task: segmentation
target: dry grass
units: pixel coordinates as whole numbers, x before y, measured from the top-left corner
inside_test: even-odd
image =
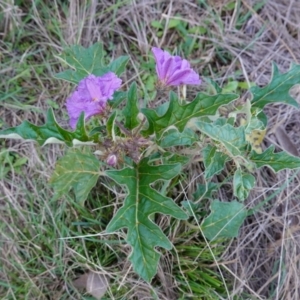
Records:
[[[271,62],[275,61],[282,71],[288,70],[291,62],[300,62],[300,2],[296,0],[270,0],[261,5],[262,1],[246,0],[236,1],[233,9],[227,9],[229,0],[171,1],[147,0],[117,1],[20,1],[24,5],[18,6],[12,1],[0,1],[0,8],[3,12],[0,27],[0,72],[2,79],[0,97],[0,125],[15,126],[25,118],[38,125],[43,122],[42,111],[50,105],[55,107],[61,124],[66,124],[67,117],[63,111],[64,102],[72,87],[51,77],[62,68],[55,57],[67,45],[77,43],[87,46],[97,41],[103,41],[106,50],[112,58],[125,54],[130,55],[131,65],[124,77],[125,86],[135,79],[142,86],[145,71],[140,71],[141,62],[146,59],[152,45],[188,53],[199,73],[212,78],[222,84],[230,78],[265,85],[271,76]],[[74,220],[84,220],[99,219],[97,207],[103,205],[103,199],[94,200],[87,213],[69,206],[67,199],[58,204],[50,203],[51,191],[45,187],[57,159],[64,151],[61,147],[53,146],[41,149],[28,142],[1,141],[0,154],[9,153],[29,159],[17,173],[12,161],[9,172],[0,182],[1,235],[0,246],[2,254],[0,272],[1,283],[0,290],[1,299],[81,299],[79,294],[72,288],[72,281],[85,267],[94,268],[110,277],[113,284],[108,293],[110,299],[178,299],[179,295],[185,293],[187,299],[199,299],[190,285],[189,267],[177,257],[184,250],[163,255],[158,274],[152,286],[137,279],[126,260],[130,249],[122,244],[114,245],[118,238],[92,254],[89,250],[90,242],[82,238],[66,240],[59,237],[95,234],[104,230],[102,224],[93,224],[87,229],[73,225]],[[274,174],[266,168],[256,172],[257,186],[245,204],[251,208],[266,200],[266,205],[258,209],[245,223],[238,238],[231,242],[220,259],[215,261],[224,276],[229,279],[227,299],[300,299],[299,280],[300,267],[299,176],[287,171]],[[266,111],[269,117],[269,131],[264,144],[276,143],[278,150],[284,147],[276,137],[276,127],[282,125],[299,150],[299,112],[293,108],[281,105],[272,105]],[[170,222],[169,218],[163,217],[159,220],[164,228],[172,227],[169,238],[181,246],[192,241],[209,257],[210,251],[197,234],[183,224]],[[190,27],[202,26],[207,32],[189,34],[193,52],[183,42],[184,35],[175,29],[168,29],[168,24],[174,20],[180,20]],[[190,198],[199,177],[199,170],[195,168],[187,176],[190,182],[178,192],[180,198]],[[164,24],[159,36],[156,28],[152,26],[153,19]],[[101,235],[94,239],[106,241],[110,238]],[[175,273],[182,275],[182,285]]]

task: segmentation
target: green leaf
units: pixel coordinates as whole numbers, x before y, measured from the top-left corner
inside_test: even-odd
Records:
[[[103,59],[104,55],[103,46],[101,43],[96,43],[88,48],[85,48],[80,45],[74,45],[64,50],[60,57],[60,58],[74,70],[67,70],[63,72],[56,74],[55,77],[60,79],[64,79],[72,82],[77,84],[80,80],[84,78],[90,74],[98,75],[99,76],[104,74],[108,71],[103,64]]]
[[[300,83],[300,65],[293,64],[288,72],[282,74],[280,73],[276,64],[273,64],[272,73],[272,78],[269,84],[262,88],[255,86],[250,89],[253,96],[251,101],[252,107],[256,107],[262,109],[266,105],[270,103],[274,103],[279,102],[291,105],[299,108],[298,104],[289,93],[290,89],[295,85]]]
[[[185,200],[181,202],[181,206],[187,211],[189,217],[190,216],[194,216],[197,210],[198,210],[199,204],[196,204],[189,200]]]
[[[152,21],[151,22],[151,26],[154,28],[159,29],[163,29],[164,28],[160,21],[154,20]]]
[[[276,172],[277,172],[284,169],[293,169],[300,168],[300,158],[298,157],[293,156],[284,151],[276,153],[274,153],[275,146],[270,146],[267,150],[260,154],[255,153],[257,152],[252,151],[249,157],[251,161],[255,163],[258,168],[262,167],[263,166],[267,166],[274,170]]]
[[[63,72],[56,74],[55,77],[59,79],[63,79],[71,82],[77,84],[84,78],[90,74],[93,74],[97,76],[101,76],[110,71],[114,72],[119,76],[123,72],[128,61],[128,57],[123,56],[119,58],[112,62],[107,66],[103,65],[103,60],[104,54],[103,47],[101,43],[96,43],[88,48],[85,48],[80,45],[74,45],[64,50],[64,51],[60,57],[64,62],[72,68]]]
[[[68,146],[72,146],[76,144],[91,144],[92,138],[87,136],[84,125],[84,117],[83,112],[81,115],[77,123],[76,128],[74,132],[70,132],[60,127],[57,123],[54,115],[52,109],[48,109],[46,117],[46,124],[39,126],[35,125],[27,121],[25,121],[16,127],[10,128],[0,131],[0,138],[6,138],[19,139],[32,140],[37,141],[40,146],[51,143],[64,143]]]
[[[171,152],[164,152],[162,156],[162,160],[163,164],[168,164],[181,163],[179,164],[184,165],[189,162],[189,158],[183,155],[181,155]]]
[[[109,117],[107,121],[106,126],[107,133],[109,137],[114,137],[115,133],[115,120],[117,115],[117,111],[115,110]]]
[[[226,118],[220,117],[214,121],[214,125],[221,126],[225,126],[223,125],[229,124],[233,126],[235,122],[235,118],[234,117]],[[209,118],[206,121],[203,117],[201,120],[207,122],[211,122]]]
[[[260,120],[264,126],[265,127],[267,126],[268,120],[266,114],[262,111],[260,111],[257,115],[258,120]]]
[[[238,81],[232,81],[230,82],[229,82],[223,87],[222,92],[223,93],[227,93],[236,92],[238,88]]]
[[[210,89],[212,89],[213,94],[220,94],[222,93],[222,89],[215,81],[208,77],[204,77],[204,79],[208,84]]]
[[[168,29],[174,28],[178,26],[182,21],[179,19],[170,19],[168,23]]]
[[[127,99],[127,90],[126,92],[122,91],[115,91],[114,95],[113,96],[113,100],[108,101],[107,104],[114,109],[118,107],[121,103]]]
[[[164,148],[176,146],[190,146],[195,142],[199,140],[199,139],[197,135],[194,131],[189,128],[185,128],[182,133],[180,132],[176,129],[173,128],[164,133],[164,134],[161,140],[160,141],[160,146]]]
[[[104,125],[100,125],[102,126],[97,126],[92,129],[91,130],[89,133],[90,136],[96,135],[101,136],[104,134],[105,134],[106,130],[106,126]]]
[[[262,121],[257,117],[252,117],[248,124],[247,123],[247,127],[245,129],[245,133],[246,135],[248,134],[252,134],[250,133],[254,130],[261,130],[265,129],[265,126],[263,121]]]
[[[212,240],[219,238],[228,238],[237,237],[239,229],[242,224],[247,216],[247,211],[244,206],[244,205],[236,201],[228,202],[221,202],[215,199],[211,204],[210,211],[211,209],[211,214],[206,218],[204,220],[201,226],[202,230],[204,234],[207,239]]]
[[[235,172],[233,180],[234,194],[239,200],[243,201],[248,197],[250,192],[253,188],[255,183],[255,179],[253,175],[245,173],[244,174],[240,168],[238,168]]]
[[[229,124],[225,124],[224,126],[220,126],[210,123],[200,121],[196,121],[195,124],[198,129],[203,133],[207,135],[213,139],[223,144],[228,151],[234,156],[238,156],[241,155],[247,144],[245,138],[244,127],[234,127]]]
[[[55,78],[65,80],[75,84],[78,84],[83,78],[87,76],[81,72],[76,72],[72,70],[68,70],[61,72],[54,75]]]
[[[149,164],[149,158],[143,158],[135,168],[127,167],[121,170],[112,170],[106,171],[107,175],[119,184],[126,186],[128,193],[123,205],[117,212],[107,227],[107,232],[114,232],[124,227],[128,227],[127,238],[127,242],[132,246],[132,251],[129,258],[133,265],[134,270],[146,281],[150,281],[156,273],[160,254],[153,248],[157,246],[168,249],[172,249],[172,244],[157,225],[150,219],[150,215],[158,212],[170,215],[179,219],[187,219],[186,214],[174,203],[172,199],[164,196],[149,185],[158,180],[169,180],[181,172],[181,164],[175,164],[153,166]]]
[[[170,92],[170,100],[168,108],[164,115],[159,115],[157,114],[156,110],[143,108],[142,111],[147,118],[149,125],[148,129],[144,131],[144,134],[151,134],[156,133],[157,138],[159,139],[164,131],[169,127],[172,126],[176,127],[181,133],[188,122],[193,118],[206,116],[215,114],[218,108],[222,105],[227,104],[237,98],[237,94],[229,94],[207,95],[203,93],[199,93],[194,100],[190,103],[183,105],[180,104],[177,96],[174,92]]]
[[[227,155],[219,151],[216,147],[209,145],[202,150],[204,166],[205,166],[205,177],[206,179],[211,177],[216,174],[219,174],[224,168],[226,161],[232,160]]]
[[[55,192],[54,196],[55,200],[63,195],[69,194],[69,190],[72,188],[76,198],[76,201],[82,205],[83,205],[88,195],[92,188],[96,185],[98,178],[100,174],[100,163],[98,159],[87,149],[84,150],[80,149],[70,149],[65,156],[58,160],[54,171],[50,179],[50,183],[53,187]]]
[[[127,63],[128,63],[129,57],[127,56],[120,56],[109,64],[108,67],[109,71],[113,72],[118,76],[119,76],[125,71]],[[97,75],[96,73],[95,75]]]
[[[212,194],[216,192],[217,192],[218,188],[219,188],[220,184],[215,183],[211,182],[206,183],[208,184],[199,184],[198,183],[196,192],[193,195],[193,196],[196,202],[197,201],[200,199],[212,199]]]
[[[139,113],[138,104],[137,89],[135,81],[134,83],[132,83],[128,92],[127,102],[125,107],[122,111],[125,118],[125,127],[130,130],[138,126],[139,123],[137,119],[138,113]]]

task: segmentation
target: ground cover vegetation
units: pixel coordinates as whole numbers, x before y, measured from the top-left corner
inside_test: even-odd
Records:
[[[108,286],[104,299],[298,299],[299,254],[298,235],[299,231],[298,216],[299,181],[297,171],[281,171],[276,173],[265,167],[255,171],[256,187],[246,196],[237,192],[229,179],[233,176],[232,165],[227,164],[225,169],[214,178],[213,185],[223,186],[213,194],[215,186],[203,186],[204,166],[201,162],[194,164],[170,182],[169,195],[192,212],[189,221],[181,221],[162,215],[156,216],[155,221],[175,246],[169,251],[162,249],[157,273],[151,282],[144,281],[134,272],[128,259],[131,249],[125,242],[126,230],[115,235],[105,235],[105,229],[117,207],[125,198],[125,191],[105,178],[90,194],[82,206],[70,192],[56,199],[47,184],[58,160],[66,151],[66,147],[59,145],[47,145],[42,147],[23,141],[1,140],[0,160],[1,234],[0,294],[2,299],[92,299],[99,297],[94,292],[87,293],[92,286]],[[282,73],[291,74],[290,62],[299,63],[299,29],[297,17],[300,7],[296,1],[114,1],[0,1],[1,58],[0,130],[21,124],[25,119],[38,126],[45,123],[45,110],[52,108],[60,125],[69,128],[65,104],[75,86],[66,81],[58,80],[56,74],[66,70],[61,61],[63,50],[69,45],[79,44],[87,47],[101,40],[104,46],[104,61],[106,65],[123,55],[129,56],[129,62],[122,76],[125,90],[134,89],[133,80],[141,87],[139,98],[143,105],[155,95],[155,66],[151,52],[152,46],[161,47],[188,59],[201,78],[212,78],[197,88],[187,88],[187,98],[193,98],[198,92],[220,87],[222,94],[241,92],[245,104],[247,97],[247,88],[252,86],[254,90],[271,82],[272,60]],[[250,138],[253,146],[262,152],[274,143],[277,151],[285,150],[296,157],[299,126],[297,108],[274,102],[263,109],[268,118],[267,130],[259,130]],[[244,201],[249,213],[235,239],[206,239],[201,231],[198,220],[207,216],[213,198],[229,203],[238,193]],[[187,200],[199,197],[202,201],[198,207],[192,207]],[[292,99],[299,99],[296,85],[291,91]],[[158,99],[152,108],[162,104]]]

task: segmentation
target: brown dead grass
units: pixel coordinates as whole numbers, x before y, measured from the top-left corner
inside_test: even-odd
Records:
[[[260,299],[270,298],[275,299],[299,299],[299,245],[299,205],[300,189],[299,174],[291,180],[294,175],[292,171],[283,171],[275,175],[270,170],[263,169],[257,173],[257,187],[252,195],[252,199],[248,199],[247,203],[252,206],[261,202],[274,192],[279,191],[277,195],[272,197],[271,201],[252,216],[248,218],[237,240],[233,242],[224,260],[234,261],[230,267],[236,277],[235,290],[247,292]],[[262,85],[267,83],[270,77],[271,64],[272,60],[277,63],[281,71],[285,71],[289,69],[291,62],[299,62],[300,58],[299,45],[300,47],[299,23],[300,3],[296,1],[269,1],[259,14],[254,14],[249,24],[255,32],[265,25],[266,29],[260,38],[254,43],[251,55],[243,53],[239,58],[250,80]],[[282,126],[286,129],[289,139],[295,143],[295,147],[299,149],[299,113],[296,109],[283,105],[273,105],[268,107],[266,111],[269,118],[269,133],[265,140],[265,145],[276,144],[278,150],[285,148],[276,139],[276,127]],[[243,0],[243,4],[250,8],[250,3]]]
[[[152,44],[162,47],[175,47],[178,37],[171,31],[164,32],[162,39],[157,39],[150,30],[146,39],[143,31],[151,27],[147,21],[176,18],[176,13],[180,13],[180,18],[192,26],[211,22],[211,36],[194,36],[198,41],[204,44],[203,52],[193,53],[192,57],[203,57],[203,63],[197,66],[200,73],[205,69],[217,66],[221,80],[231,75],[237,70],[242,70],[244,78],[248,81],[253,81],[260,85],[268,84],[271,74],[271,63],[275,62],[283,73],[288,70],[292,62],[300,63],[300,28],[299,23],[300,5],[298,1],[283,0],[279,1],[268,1],[262,9],[257,12],[252,8],[260,1],[247,1],[243,0],[239,9],[244,12],[251,12],[252,16],[239,30],[235,30],[234,25],[238,18],[238,6],[231,14],[222,13],[223,30],[217,25],[214,13],[220,13],[223,6],[230,1],[211,1],[211,7],[202,9],[192,1],[187,2],[171,1],[169,5],[152,5],[147,3],[140,7],[136,6],[132,9],[125,7],[128,11],[126,20],[131,30],[130,36],[123,35],[129,40],[136,43],[142,53]],[[299,299],[298,279],[300,270],[299,266],[299,200],[300,194],[299,175],[289,182],[294,173],[286,170],[276,174],[269,170],[263,169],[256,173],[257,186],[251,197],[247,202],[248,207],[253,207],[270,197],[267,205],[247,219],[238,238],[233,241],[224,257],[224,266],[235,279],[234,290],[232,296],[246,293],[260,299],[270,298],[275,299]],[[282,105],[271,105],[266,111],[270,120],[268,126],[270,130],[265,142],[266,147],[271,143],[277,145],[278,150],[283,149],[284,145],[280,145],[276,139],[276,127],[282,125],[287,131],[288,136],[299,150],[299,112],[294,108]],[[230,65],[222,66],[216,58],[216,46],[219,46],[232,55],[233,59]],[[139,15],[141,19],[144,28],[137,29]],[[271,196],[276,191],[280,191],[277,195]],[[145,11],[149,12],[145,19]]]
[[[58,20],[62,35],[62,39],[46,30],[41,11],[33,5],[34,20],[23,28],[36,31],[36,42],[32,49],[42,49],[40,59],[49,62],[49,58],[46,53],[51,46],[53,54],[57,54],[63,48],[62,40],[67,44],[80,43],[86,46],[98,40],[103,41],[113,58],[125,53],[131,57],[132,69],[124,76],[125,84],[133,79],[141,82],[136,56],[147,55],[151,46],[175,48],[181,40],[176,31],[165,28],[161,38],[157,38],[155,30],[151,25],[152,20],[164,20],[168,23],[173,18],[180,18],[193,26],[203,25],[209,28],[209,34],[193,36],[197,43],[201,43],[201,49],[190,54],[193,59],[201,58],[201,62],[194,67],[202,74],[204,72],[222,84],[228,76],[234,76],[235,71],[240,70],[243,74],[237,78],[262,85],[267,84],[271,75],[271,62],[275,61],[283,72],[289,69],[291,62],[300,62],[300,2],[296,0],[270,0],[257,12],[252,8],[261,1],[247,0],[237,1],[234,11],[224,11],[224,7],[229,1],[209,1],[210,6],[201,5],[196,1],[160,1],[156,0],[142,1],[126,1],[114,4],[110,1],[96,1],[92,0],[88,6],[86,1],[70,1],[68,9],[63,11],[53,3],[52,17]],[[257,299],[300,299],[299,281],[300,265],[300,223],[299,219],[300,177],[289,171],[273,174],[270,170],[262,169],[256,173],[257,186],[247,201],[248,207],[253,207],[270,196],[271,200],[246,220],[238,238],[232,241],[219,264],[226,275],[232,278],[234,287],[230,297],[248,295]],[[57,159],[62,153],[60,146],[36,151],[33,144],[10,142],[5,146],[29,159],[25,172],[25,177],[12,173],[10,178],[0,184],[1,202],[11,203],[19,214],[18,218],[20,226],[27,220],[22,220],[22,209],[26,209],[26,191],[20,187],[27,181],[26,188],[38,196],[39,192],[29,179],[47,181]],[[271,105],[266,111],[270,119],[269,126],[270,130],[265,140],[265,146],[274,142],[279,150],[283,147],[276,139],[276,126],[282,125],[290,138],[299,150],[299,112],[293,108],[281,105]],[[36,83],[44,86],[43,90],[35,95],[37,99],[35,106],[45,109],[45,99],[52,98],[63,108],[64,101],[70,90],[69,85],[48,80],[41,82],[37,76]],[[4,105],[0,115],[6,124],[13,126],[19,124],[22,119],[28,119],[37,124],[41,124],[40,113],[33,113],[28,109],[21,111]],[[0,5],[5,8],[5,21],[2,25],[3,38],[7,38],[11,30],[20,24],[25,8],[17,8],[11,3],[0,1]],[[120,266],[121,273],[132,287],[131,296],[140,299],[149,299],[151,288],[143,283],[137,281],[126,263]],[[6,234],[1,236],[6,241],[1,247],[5,254],[4,261],[11,258],[20,259],[18,252],[18,241],[6,240]],[[158,278],[167,285],[172,286],[172,276],[163,275],[165,270],[169,274],[170,265],[177,262],[167,260],[160,265]],[[171,290],[163,290],[158,292],[160,299],[176,299],[176,294]],[[241,14],[251,12],[251,16],[238,30],[234,27]],[[224,55],[231,55],[233,59],[227,64],[222,62],[216,53],[221,50]],[[53,60],[49,66],[49,75],[59,70],[60,66]],[[1,70],[7,77],[14,76],[13,69]],[[1,41],[2,55],[7,56],[11,55]],[[29,81],[24,89],[32,92],[32,86]],[[196,178],[198,174],[195,168],[191,178]],[[9,223],[9,215],[0,220]],[[26,280],[26,272],[19,271]],[[7,275],[4,271],[1,276],[5,279]],[[65,120],[65,116],[61,114],[61,121]],[[129,249],[121,249],[127,254]],[[41,295],[35,299],[44,299]],[[124,283],[120,279],[120,287]],[[11,42],[16,38],[12,35]],[[67,251],[67,256],[73,254]],[[8,263],[7,270],[11,267]]]

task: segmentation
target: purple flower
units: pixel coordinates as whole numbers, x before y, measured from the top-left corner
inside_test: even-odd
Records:
[[[70,126],[74,129],[76,125],[81,112],[85,112],[85,120],[89,119],[89,118],[102,112],[105,108],[107,100],[112,99],[113,93],[121,86],[122,80],[117,77],[113,72],[110,72],[100,77],[93,75],[89,75],[80,81],[78,86],[71,96],[67,100],[66,105],[67,109],[70,119]]]
[[[201,83],[199,76],[193,69],[192,70],[188,61],[178,56],[172,56],[167,52],[153,46],[152,50],[156,63],[156,70],[161,86],[176,86],[186,84],[193,85],[197,85]]]
[[[114,154],[110,154],[107,158],[106,163],[107,161],[107,164],[113,167],[115,167],[117,164],[117,156]]]

